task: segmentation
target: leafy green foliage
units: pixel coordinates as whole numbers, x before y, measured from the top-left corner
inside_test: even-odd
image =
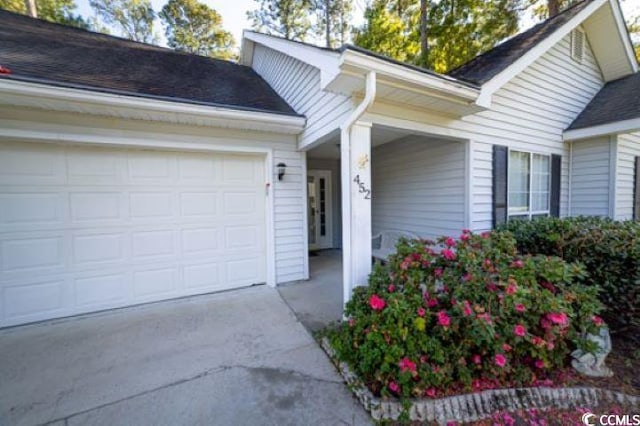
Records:
[[[595,289],[574,283],[584,272],[579,265],[566,263],[558,258],[539,256],[517,256],[515,240],[509,233],[488,233],[478,236],[465,231],[459,241],[448,238],[439,239],[442,251],[434,250],[431,241],[399,241],[395,255],[383,266],[377,264],[366,287],[357,287],[345,311],[348,320],[328,335],[340,359],[346,361],[375,394],[408,397],[435,397],[456,392],[516,385],[548,384],[567,364],[569,352],[577,347],[594,350],[581,336],[586,332],[597,332],[602,323],[596,314],[600,308]]]
[[[205,56],[210,56],[228,60],[234,56],[233,47],[235,42],[230,32],[224,30],[222,26],[222,19],[218,12],[206,5],[195,0],[169,0],[167,4],[163,7],[159,15],[165,26],[168,45],[174,49]]]
[[[346,43],[351,27],[350,20],[353,7],[352,0],[310,0],[309,11],[317,16],[310,29],[323,39],[326,47],[333,47],[340,46]]]
[[[427,55],[422,55],[420,45],[420,0],[376,0],[366,9],[364,26],[353,33],[355,44],[399,60],[416,64],[441,72],[447,72],[467,62],[477,55],[490,49],[503,39],[515,33],[518,28],[518,0],[453,0],[427,1],[426,8],[428,12],[426,26],[428,51]]]
[[[52,22],[86,29],[90,26],[81,16],[73,13],[77,6],[74,0],[36,0],[37,13],[39,18]],[[23,14],[27,13],[24,0],[0,0],[0,9]]]
[[[120,32],[125,37],[135,41],[149,43],[157,43],[157,38],[153,31],[153,24],[155,17],[155,13],[152,7],[150,0],[89,0],[90,5],[98,16],[108,25],[115,26]]]
[[[259,8],[255,10],[247,12],[247,16],[252,22],[252,27],[256,30],[283,37],[290,40],[304,41],[308,34],[311,27],[311,23],[308,14],[309,4],[309,0],[254,0],[259,4]]]
[[[631,221],[619,222],[603,218],[580,217],[563,219],[553,218],[539,218],[532,221],[510,221],[501,228],[510,231],[516,239],[521,252],[526,253],[559,256],[570,262],[580,262],[584,264],[588,275],[580,279],[583,283],[592,287],[601,289],[600,298],[606,307],[605,318],[614,329],[633,323],[640,324],[640,223]]]

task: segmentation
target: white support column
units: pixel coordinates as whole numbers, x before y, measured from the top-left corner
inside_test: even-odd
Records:
[[[371,184],[371,123],[358,121],[342,133],[341,144],[342,198],[343,248],[343,294],[345,304],[351,298],[351,294],[354,287],[367,284],[372,265],[371,254],[372,221],[371,208],[372,189]]]

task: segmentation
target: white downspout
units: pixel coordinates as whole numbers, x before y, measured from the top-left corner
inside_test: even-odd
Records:
[[[351,127],[366,111],[373,104],[376,94],[376,73],[373,71],[369,71],[366,76],[365,89],[365,95],[362,101],[345,121],[341,126],[341,172],[342,194],[342,221],[343,225],[342,229],[343,271],[343,300],[345,304],[350,300],[353,282],[353,278],[351,272],[351,231],[352,227],[351,218],[351,195],[350,190],[352,186],[351,180],[351,162],[350,153],[351,149],[350,136]]]

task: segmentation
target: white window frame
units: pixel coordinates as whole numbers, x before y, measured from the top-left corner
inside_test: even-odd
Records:
[[[508,152],[507,177],[507,220],[514,218],[525,218],[530,221],[535,216],[543,216],[541,215],[551,216],[551,212],[552,166],[552,158],[551,154],[535,152],[509,149]],[[511,202],[510,196],[511,192],[510,182],[511,154],[513,152],[529,154],[528,194],[529,194],[528,211],[512,211],[510,202]],[[536,211],[532,210],[533,202],[532,180],[533,168],[533,159],[534,155],[545,157],[549,158],[549,165],[548,202],[548,209]]]

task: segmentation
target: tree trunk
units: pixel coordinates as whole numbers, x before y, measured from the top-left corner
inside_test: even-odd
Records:
[[[37,11],[36,0],[24,0],[25,2],[26,9],[28,16],[30,16],[34,18],[37,18]]]
[[[428,27],[427,29],[428,17],[427,15],[428,11],[428,0],[420,0],[420,47],[421,45],[420,61],[422,66],[426,66],[428,61],[428,53],[429,49],[428,40]]]
[[[548,5],[549,17],[552,17],[556,15],[560,12],[560,0],[548,0]]]
[[[331,48],[331,18],[332,20],[331,13],[331,1],[333,0],[325,0],[325,28],[326,46],[327,48]]]

